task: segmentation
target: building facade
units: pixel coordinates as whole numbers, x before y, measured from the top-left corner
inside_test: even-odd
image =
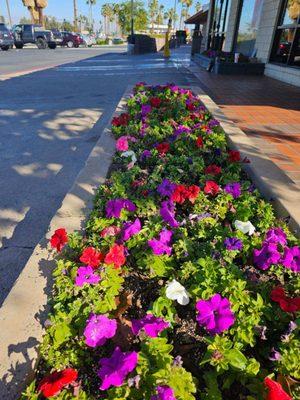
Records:
[[[239,53],[265,63],[265,74],[272,77],[294,85],[300,86],[300,0],[211,0],[209,8],[203,45],[205,49],[212,49],[228,52]]]

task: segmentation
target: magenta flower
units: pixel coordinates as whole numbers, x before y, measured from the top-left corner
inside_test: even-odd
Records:
[[[142,330],[150,337],[155,338],[153,337],[157,337],[160,332],[169,327],[169,323],[164,321],[162,318],[156,317],[152,314],[147,314],[146,316],[139,320],[132,320],[132,332],[136,335]]]
[[[275,243],[264,243],[261,249],[254,249],[253,254],[253,259],[254,263],[259,269],[263,270],[267,270],[271,265],[279,263],[281,256],[277,248],[277,244]]]
[[[133,352],[123,353],[118,346],[116,347],[111,357],[109,358],[104,358],[100,359],[100,368],[98,371],[98,375],[102,381],[102,385],[100,387],[101,390],[106,390],[112,386],[117,387],[121,386],[124,382],[128,374],[133,371],[136,367],[138,360],[138,352]]]
[[[234,199],[240,197],[241,193],[241,187],[240,183],[236,182],[235,182],[227,184],[224,188],[225,192],[228,192],[226,193],[231,194]]]
[[[173,232],[166,229],[165,229],[161,231],[159,239],[152,239],[148,241],[148,245],[152,248],[152,250],[155,255],[161,255],[166,254],[170,255],[172,251],[172,248],[173,247],[169,246],[172,236]]]
[[[83,267],[79,267],[77,271],[77,275],[75,281],[75,285],[81,287],[85,284],[96,284],[101,280],[100,276],[95,273],[94,274],[94,269],[90,266],[81,266]]]
[[[89,347],[95,347],[104,345],[107,339],[114,337],[117,329],[117,323],[115,319],[110,319],[104,315],[91,314],[88,320],[87,319],[87,324],[84,331],[84,335],[86,339],[85,342]]]
[[[224,239],[224,244],[227,250],[237,250],[241,251],[243,247],[243,243],[242,240],[241,240],[236,237],[229,237]]]
[[[119,151],[127,151],[129,149],[128,138],[127,136],[121,136],[116,142],[116,149]]]
[[[284,254],[282,259],[281,262],[286,268],[290,269],[294,272],[300,272],[300,248],[297,246],[295,246],[290,248],[286,247],[284,251]]]
[[[196,304],[196,309],[198,310],[198,314],[196,318],[199,324],[205,327],[209,333],[213,335],[222,333],[230,328],[234,324],[235,320],[234,314],[231,310],[229,300],[226,298],[222,298],[220,294],[215,294],[208,300],[199,300]]]
[[[168,179],[164,179],[160,185],[157,188],[158,193],[162,196],[166,196],[170,197],[173,193],[176,187],[176,184],[173,183],[169,180]]]
[[[141,229],[141,223],[139,219],[138,218],[133,222],[126,222],[123,227],[122,239],[125,241],[129,240],[131,237],[139,233]]]
[[[119,218],[122,210],[123,209],[133,212],[136,210],[136,206],[129,200],[120,198],[122,199],[117,199],[109,200],[106,205],[106,216],[107,218],[111,218],[116,217],[114,218]]]
[[[168,223],[172,228],[175,228],[179,226],[179,224],[177,220],[176,222],[175,215],[175,207],[173,202],[171,201],[163,201],[160,210],[160,214],[164,221]]]
[[[273,228],[267,231],[265,238],[265,242],[272,243],[278,243],[282,245],[285,245],[287,242],[287,237],[284,231],[280,228]]]
[[[143,117],[147,116],[151,111],[152,109],[151,105],[143,104],[141,108],[141,112],[142,116]]]
[[[176,400],[173,389],[168,386],[164,385],[165,386],[159,386],[156,388],[157,392],[157,395],[151,396],[151,400]]]

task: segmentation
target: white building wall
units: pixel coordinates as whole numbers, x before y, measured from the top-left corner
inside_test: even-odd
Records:
[[[238,16],[238,12],[239,0],[232,0],[228,15],[228,23],[227,30],[225,38],[224,47],[224,51],[231,52],[234,39],[234,38],[236,22]]]

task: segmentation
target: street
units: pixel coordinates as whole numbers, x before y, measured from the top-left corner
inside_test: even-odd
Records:
[[[0,78],[5,79],[0,82],[0,184],[1,190],[0,205],[0,305],[2,304],[34,248],[46,231],[49,223],[85,162],[126,88],[140,81],[157,84],[171,82],[181,85],[191,85],[193,77],[183,67],[189,63],[190,48],[186,46],[174,51],[170,60],[166,62],[160,53],[141,56],[126,56],[124,46],[92,49],[65,49],[47,50],[27,49],[0,53]],[[46,67],[55,65],[55,67],[23,75],[27,71]],[[22,76],[6,78],[11,73]]]

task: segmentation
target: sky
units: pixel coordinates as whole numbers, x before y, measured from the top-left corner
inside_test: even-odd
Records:
[[[64,18],[71,21],[73,20],[73,0],[48,0],[48,6],[45,13],[47,15],[55,16],[58,19],[62,21]],[[20,18],[24,16],[28,17],[29,15],[28,11],[23,5],[22,0],[9,0],[13,24],[18,23]],[[120,0],[97,0],[97,4],[94,7],[94,19],[96,23],[102,18],[100,13],[101,7],[104,3],[115,2],[123,2]],[[78,4],[78,14],[84,14],[88,15],[88,7],[86,4],[86,0],[77,0]],[[8,22],[7,12],[6,5],[6,0],[0,0],[0,15],[4,15],[6,22]],[[174,6],[174,0],[161,0],[160,3],[164,4],[166,9],[170,8]]]

